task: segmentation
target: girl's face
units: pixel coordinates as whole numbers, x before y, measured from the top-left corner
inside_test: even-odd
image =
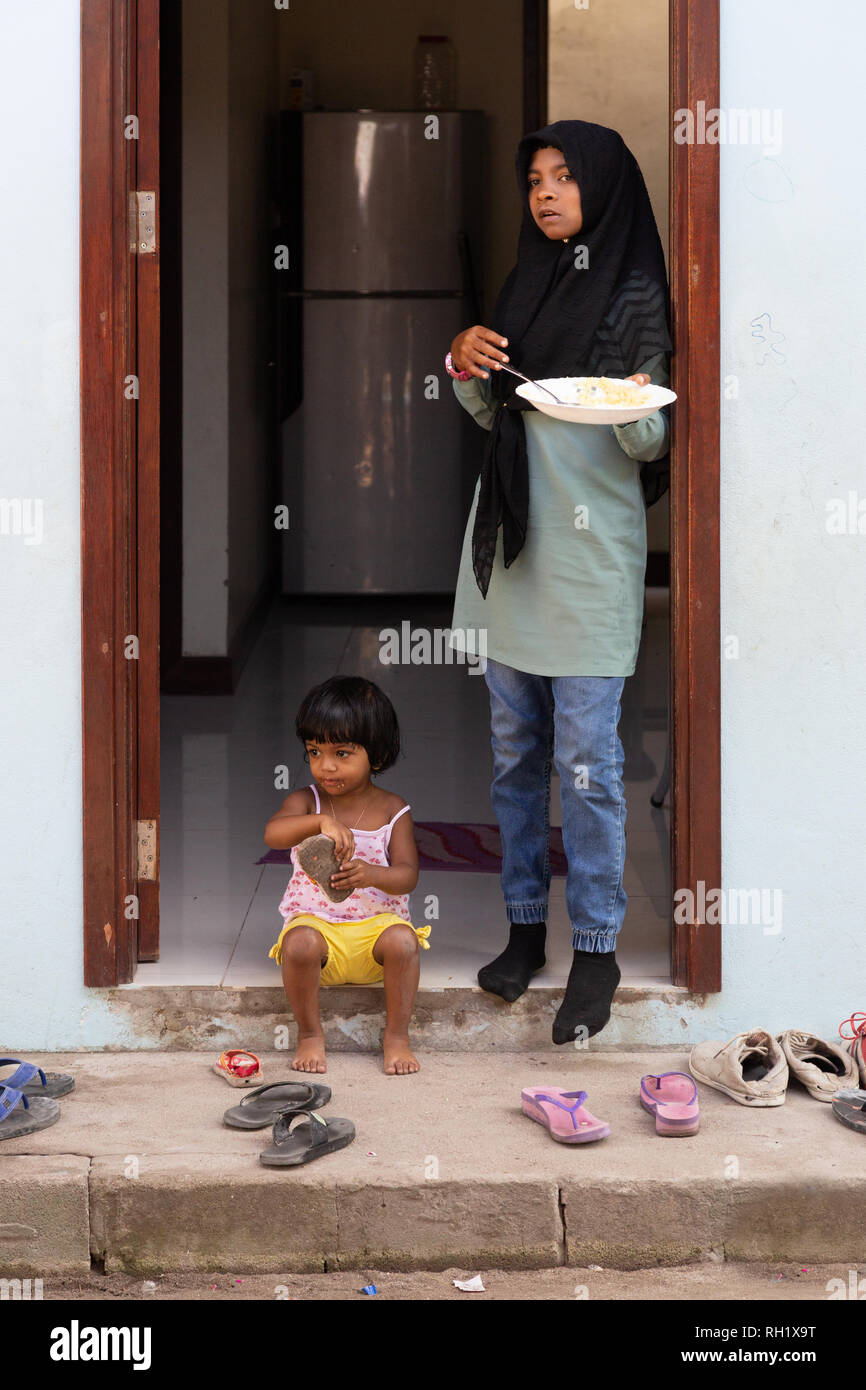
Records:
[[[319,743],[308,740],[305,745],[312,775],[317,784],[331,797],[350,795],[365,788],[370,783],[371,767],[367,751],[361,746],[350,743]]]
[[[582,211],[579,187],[569,171],[563,152],[550,147],[535,151],[528,174],[529,210],[537,224],[550,240],[564,240],[577,234],[582,226]]]

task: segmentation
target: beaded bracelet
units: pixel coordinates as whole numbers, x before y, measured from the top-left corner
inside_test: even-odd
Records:
[[[446,369],[451,376],[456,379],[462,381],[466,381],[472,379],[472,374],[465,370],[458,372],[454,366],[451,352],[449,351],[445,360]]]

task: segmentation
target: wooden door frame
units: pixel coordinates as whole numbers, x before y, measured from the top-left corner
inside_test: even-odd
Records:
[[[673,409],[671,471],[671,657],[670,666],[671,798],[671,878],[673,890],[688,889],[699,900],[698,882],[721,889],[720,629],[720,404],[719,145],[670,141],[670,276],[673,338],[672,387],[679,396]],[[707,110],[719,106],[719,0],[670,0],[670,116],[682,109],[696,110],[696,102],[704,99]],[[721,925],[674,923],[671,935],[672,982],[706,994],[721,990]]]
[[[132,824],[137,814],[137,661],[126,659],[126,638],[136,632],[136,410],[123,391],[134,357],[136,266],[130,251],[129,191],[136,187],[137,142],[125,138],[125,117],[134,111],[135,5],[128,0],[81,0],[80,386],[82,622],[82,707],[84,984],[99,986],[132,980],[137,955],[136,919],[128,913],[138,888]]]
[[[124,655],[130,633],[157,644],[158,600],[148,591],[139,613],[137,547],[140,524],[158,525],[158,499],[144,497],[145,516],[138,516],[136,449],[147,449],[150,477],[158,476],[159,418],[144,397],[134,404],[124,397],[123,383],[143,349],[135,340],[135,299],[142,262],[129,252],[128,191],[138,186],[137,143],[124,137],[124,120],[130,113],[158,120],[151,98],[147,112],[138,112],[135,76],[139,42],[154,42],[160,0],[81,0],[81,430],[84,983],[104,987],[132,980],[139,938],[129,906],[142,887],[135,874],[133,824],[142,814],[138,796],[138,663]],[[719,228],[718,145],[674,143],[670,140],[671,290],[674,346],[673,385],[679,398],[674,408],[671,483],[671,591],[672,881],[674,888],[721,887],[719,530]],[[670,110],[719,105],[719,0],[670,0]],[[721,927],[672,925],[672,982],[703,994],[721,989]],[[543,35],[547,5],[527,0],[523,35]],[[153,342],[144,345],[142,363],[150,375],[155,371]],[[142,272],[155,277],[149,292],[158,294],[158,254]],[[537,81],[526,102],[544,115]],[[159,669],[158,651],[148,652],[147,676]],[[152,756],[158,756],[158,730],[147,730]]]

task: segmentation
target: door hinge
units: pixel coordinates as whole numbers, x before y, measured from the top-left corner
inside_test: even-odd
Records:
[[[130,251],[135,254],[149,254],[156,252],[156,208],[157,200],[155,191],[135,191],[130,193]]]
[[[137,820],[137,873],[140,880],[156,881],[158,877],[158,820]]]

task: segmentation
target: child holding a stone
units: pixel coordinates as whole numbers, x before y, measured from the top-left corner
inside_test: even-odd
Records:
[[[308,692],[295,722],[314,779],[309,786],[291,793],[267,823],[264,839],[271,848],[291,849],[293,873],[278,909],[286,922],[269,955],[281,965],[284,986],[299,1032],[292,1068],[304,1072],[326,1072],[325,1048],[318,1003],[319,985],[384,983],[386,1017],[383,1045],[385,1074],[402,1075],[418,1072],[419,1064],[410,1049],[408,1027],[419,980],[419,945],[428,950],[429,925],[415,930],[410,920],[408,898],[418,881],[418,858],[409,806],[400,796],[375,785],[372,778],[393,766],[400,752],[399,726],[391,701],[371,682],[360,677],[334,677]]]

